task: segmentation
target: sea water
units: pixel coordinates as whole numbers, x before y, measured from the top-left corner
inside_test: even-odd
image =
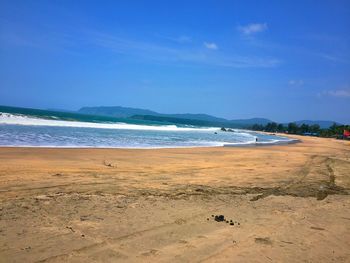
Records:
[[[167,148],[190,147],[203,147],[224,146],[247,145],[260,145],[284,143],[291,143],[291,139],[279,136],[256,133],[251,131],[235,129],[231,132],[226,132],[222,131],[217,127],[200,127],[157,123],[153,122],[122,119],[118,119],[118,121],[85,119],[81,120],[78,118],[71,119],[60,116],[55,116],[55,112],[50,112],[51,116],[36,114],[29,115],[16,113],[0,112],[0,146],[21,147],[66,147],[83,148],[87,147],[106,148]]]

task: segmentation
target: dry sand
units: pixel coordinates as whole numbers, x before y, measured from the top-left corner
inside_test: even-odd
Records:
[[[0,148],[0,262],[262,262],[350,262],[350,142],[327,139],[302,137],[303,142],[292,145],[249,148],[208,148],[151,150],[8,148]],[[212,215],[222,214],[229,220],[233,220],[234,225],[214,221]]]

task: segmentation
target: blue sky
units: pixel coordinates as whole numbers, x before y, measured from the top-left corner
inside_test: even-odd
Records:
[[[41,108],[52,108],[77,109],[83,106],[117,105],[144,108],[166,113],[205,113],[231,119],[257,117],[264,117],[281,122],[305,119],[322,120],[332,120],[350,123],[350,1],[143,1],[12,1],[0,0],[0,105],[6,105]]]

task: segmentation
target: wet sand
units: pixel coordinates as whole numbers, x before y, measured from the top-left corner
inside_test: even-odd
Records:
[[[295,137],[303,141],[297,144],[249,148],[229,147],[181,149],[137,150],[115,149],[57,149],[35,148],[0,148],[0,262],[322,262],[350,262],[350,142],[319,138]],[[234,223],[216,222],[212,216],[221,214]]]

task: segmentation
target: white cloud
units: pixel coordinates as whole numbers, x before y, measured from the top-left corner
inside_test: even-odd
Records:
[[[349,64],[350,61],[348,57],[339,55],[338,56],[336,55],[321,53],[314,53],[314,55],[318,56],[326,60],[336,63],[338,62],[345,63]]]
[[[268,28],[266,23],[252,23],[244,26],[240,26],[239,25],[238,30],[245,35],[250,35],[261,32],[265,31]]]
[[[302,86],[304,83],[304,81],[302,80],[289,80],[288,83],[290,86]]]
[[[317,95],[321,96],[328,96],[344,98],[350,98],[350,89],[348,90],[342,89],[338,89],[340,90],[331,90],[323,91]]]
[[[350,97],[350,90],[332,90],[328,92],[329,95],[337,97]]]
[[[204,46],[209,49],[216,50],[218,49],[218,46],[214,43],[212,43],[204,42]]]

